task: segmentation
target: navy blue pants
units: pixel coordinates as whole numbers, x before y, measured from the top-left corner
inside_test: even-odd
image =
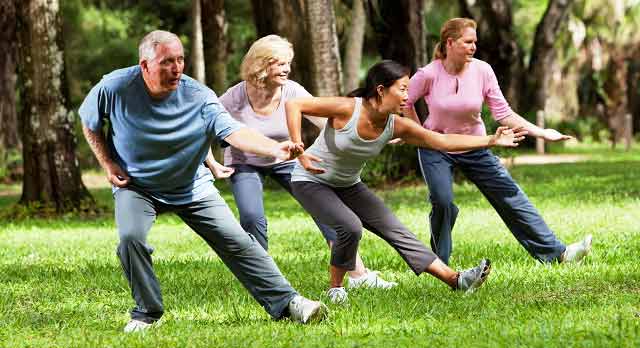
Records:
[[[417,153],[423,177],[430,191],[429,198],[432,205],[432,210],[429,216],[431,229],[431,249],[447,264],[453,247],[451,233],[459,210],[453,202],[453,167],[461,169],[465,176],[478,187],[522,246],[535,258],[542,262],[550,262],[558,259],[565,249],[565,245],[557,239],[526,195],[515,182],[496,156],[486,149],[454,154],[420,148]]]
[[[243,229],[256,238],[256,239],[265,250],[268,250],[267,219],[266,220],[263,203],[263,185],[264,179],[268,176],[272,178],[281,186],[291,194],[291,175],[295,162],[285,162],[267,167],[261,167],[244,164],[230,165],[235,168],[235,172],[230,178],[231,186],[235,201],[239,211],[240,223]],[[328,226],[322,224],[313,219],[327,241],[336,242],[336,232]]]

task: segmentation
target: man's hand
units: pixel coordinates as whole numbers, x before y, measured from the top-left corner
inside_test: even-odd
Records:
[[[326,170],[322,168],[314,166],[312,162],[322,162],[322,159],[315,156],[311,154],[305,153],[302,154],[298,156],[298,160],[305,170],[314,174],[321,174],[325,172],[326,172]]]
[[[542,138],[546,141],[554,142],[563,141],[569,140],[573,138],[572,136],[566,135],[563,134],[554,129],[548,128],[549,129],[545,129]]]
[[[528,133],[523,127],[519,127],[511,130],[508,126],[502,126],[497,128],[496,132],[490,142],[490,146],[511,147],[517,147],[519,142],[523,140]]]
[[[229,178],[235,171],[235,169],[231,167],[227,167],[219,163],[214,161],[213,165],[211,166],[214,168],[209,167],[210,170],[216,179],[220,179]]]
[[[112,162],[105,166],[105,169],[107,176],[108,181],[114,185],[121,188],[125,187],[130,183],[130,178],[126,172],[117,164]]]

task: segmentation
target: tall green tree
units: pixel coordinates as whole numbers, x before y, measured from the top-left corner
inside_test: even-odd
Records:
[[[33,204],[48,209],[53,208],[58,214],[82,208],[84,202],[93,200],[83,184],[75,152],[76,144],[73,123],[73,115],[66,106],[67,92],[64,70],[63,45],[61,34],[61,21],[59,13],[59,4],[57,0],[24,0],[18,9],[19,65],[19,72],[23,87],[21,97],[21,108],[24,174],[21,204]]]

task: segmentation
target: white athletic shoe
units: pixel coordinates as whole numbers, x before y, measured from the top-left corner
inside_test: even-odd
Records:
[[[567,246],[565,252],[561,256],[561,262],[575,263],[579,262],[590,253],[592,245],[592,235],[587,235],[582,241],[571,244]]]
[[[131,319],[125,326],[123,332],[127,333],[139,332],[147,330],[154,324],[146,323],[146,322],[135,319]]]
[[[328,314],[328,308],[322,303],[318,301],[313,301],[299,295],[297,295],[290,301],[288,306],[290,315],[290,320],[305,324],[312,322],[319,322],[326,318]]]
[[[478,266],[472,268],[459,273],[457,281],[457,286],[456,290],[464,291],[468,293],[473,291],[482,285],[488,276],[491,270],[491,262],[487,259],[483,259]]]
[[[335,304],[338,304],[346,302],[348,298],[347,293],[344,287],[332,287],[334,288],[330,288],[327,292],[327,296],[328,296],[330,301]]]
[[[397,286],[397,282],[387,281],[381,278],[378,271],[371,271],[367,269],[367,273],[357,278],[348,277],[347,287],[351,289],[362,287],[371,288],[389,289],[393,287]]]

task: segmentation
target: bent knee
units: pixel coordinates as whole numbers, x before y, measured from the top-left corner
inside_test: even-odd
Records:
[[[362,236],[363,224],[359,221],[350,221],[344,223],[338,227],[335,228],[338,240],[342,240],[359,241]]]
[[[148,230],[151,226],[145,226],[141,224],[128,224],[124,226],[120,226],[118,229],[120,241],[120,243],[125,245],[130,244],[136,242],[144,243],[146,239],[146,235]]]
[[[453,195],[449,194],[441,194],[433,193],[429,195],[429,199],[431,203],[434,207],[442,208],[446,208],[450,207],[454,205],[453,200]]]

